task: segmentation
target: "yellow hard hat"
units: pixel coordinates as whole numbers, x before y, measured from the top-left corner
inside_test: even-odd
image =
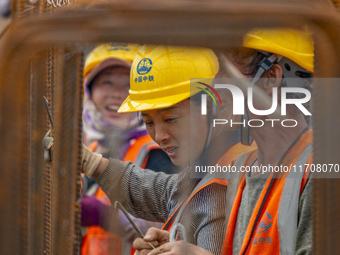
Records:
[[[130,69],[133,60],[136,54],[140,47],[140,45],[134,44],[112,43],[107,43],[98,46],[89,53],[86,59],[85,64],[83,75],[84,75],[84,90],[85,96],[90,96],[91,92],[92,82],[97,75],[105,69],[111,67],[117,66],[121,66]]]
[[[277,54],[285,57],[291,60],[310,72],[314,72],[314,46],[313,41],[308,33],[304,31],[295,30],[291,29],[256,29],[251,31],[245,36],[244,41],[244,47],[250,48],[258,50]]]
[[[117,112],[130,112],[151,110],[169,107],[188,98],[202,90],[196,87],[203,87],[197,82],[203,82],[209,85],[219,68],[218,59],[212,50],[207,48],[197,48],[166,46],[143,46],[138,53],[132,64],[130,78],[130,86],[129,95]],[[192,86],[196,83],[197,86]]]
[[[99,46],[92,50],[87,57],[85,62],[84,73],[85,78],[89,73],[92,70],[105,60],[110,59],[116,59],[118,64],[119,59],[123,65],[126,62],[130,66],[139,49],[140,45],[135,44],[113,43],[107,43]]]

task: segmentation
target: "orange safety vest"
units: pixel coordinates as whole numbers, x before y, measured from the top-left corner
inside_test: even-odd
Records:
[[[87,228],[87,232],[83,239],[81,250],[81,255],[103,255],[114,254],[121,255],[121,241],[118,235],[108,232],[98,226],[90,226]],[[124,156],[123,161],[131,161],[137,166],[144,168],[147,163],[149,152],[154,149],[161,149],[151,138],[148,134],[146,134],[133,140],[130,146]],[[95,194],[95,197],[102,202],[107,205],[111,205],[110,200],[102,190],[99,186]],[[88,146],[88,148],[93,151],[97,148],[98,142],[97,141]]]
[[[216,178],[211,174],[207,174],[196,186],[187,199],[182,201],[177,207],[167,220],[161,229],[164,230],[170,231],[172,226],[177,222],[180,222],[184,213],[186,207],[192,198],[199,192],[206,187],[212,184],[217,184],[227,186],[227,180],[220,178]],[[242,143],[237,143],[229,148],[225,154],[220,159],[217,164],[222,165],[228,166],[239,156],[243,154],[256,149],[257,147],[256,143],[252,143],[251,146],[247,146],[240,144]],[[133,249],[130,255],[134,255],[135,250]]]
[[[214,184],[218,184],[222,185],[227,186],[228,183],[226,179],[219,178],[215,178],[214,174],[207,174],[196,186],[189,196],[184,202],[184,200],[180,203],[172,214],[168,219],[164,225],[163,224],[162,230],[170,231],[171,228],[175,221],[179,222],[187,205],[194,196],[203,189],[209,185]],[[257,147],[255,143],[253,143],[249,146],[242,145],[241,143],[237,143],[229,148],[225,154],[221,157],[217,163],[219,165],[229,166],[234,161],[241,155],[248,152],[256,149]]]
[[[278,172],[275,179],[274,172],[271,173],[264,187],[256,204],[249,222],[241,247],[240,254],[259,254],[263,255],[284,254],[294,254],[295,240],[297,230],[299,198],[308,179],[309,175],[309,169],[305,170],[305,164],[312,164],[312,130],[307,130],[289,150],[282,161],[281,165],[289,168],[289,172]],[[227,228],[225,239],[222,251],[222,255],[232,255],[233,251],[233,240],[238,212],[242,197],[242,193],[246,183],[245,177],[245,173],[241,173],[238,178],[227,179],[229,183],[227,194],[227,218],[229,218]],[[238,158],[235,165],[238,170],[242,166],[250,166],[252,162],[256,159],[257,151],[253,151]],[[291,170],[295,164],[296,171]],[[299,171],[300,167],[304,171]]]

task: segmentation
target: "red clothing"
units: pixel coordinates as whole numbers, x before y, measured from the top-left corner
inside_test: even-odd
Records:
[[[114,254],[121,255],[121,240],[118,235],[108,232],[98,226],[90,226],[87,228],[87,232],[83,239],[81,250],[81,255],[103,255]],[[148,159],[149,152],[154,149],[160,149],[160,147],[152,140],[150,136],[146,134],[134,139],[132,143],[127,150],[123,159],[123,161],[130,161],[141,167],[145,167]],[[102,190],[99,186],[94,196],[99,200],[105,204],[111,205],[110,200]],[[98,147],[98,142],[94,142],[94,143],[87,147],[93,151]]]

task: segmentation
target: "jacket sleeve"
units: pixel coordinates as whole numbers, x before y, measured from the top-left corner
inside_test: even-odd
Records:
[[[227,187],[217,184],[213,184],[206,187],[195,196],[192,198],[190,209],[192,213],[190,214],[192,218],[186,221],[191,223],[194,232],[193,236],[194,240],[188,240],[200,247],[216,255],[221,254],[225,232],[225,222],[226,194]]]
[[[170,198],[173,193],[177,188],[178,183],[178,179],[177,175],[168,175],[161,172],[157,172],[137,167],[130,162],[124,162],[111,158],[108,166],[98,178],[97,183],[107,195],[113,205],[115,201],[120,201],[133,216],[152,221],[165,222],[168,214],[168,210],[167,205]]]
[[[300,198],[299,204],[298,227],[296,241],[295,255],[307,255],[312,254],[312,227],[313,223],[312,218],[312,183],[313,183],[311,178],[309,178],[303,191]]]

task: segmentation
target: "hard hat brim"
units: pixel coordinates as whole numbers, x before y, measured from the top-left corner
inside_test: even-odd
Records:
[[[118,113],[136,112],[141,111],[146,111],[150,110],[167,108],[172,106],[184,100],[189,98],[192,94],[189,92],[185,93],[179,94],[175,96],[170,96],[158,98],[143,100],[131,100],[130,96],[128,96],[118,110]]]
[[[132,63],[128,61],[125,61],[121,59],[115,58],[111,58],[103,61],[94,68],[87,74],[86,75],[84,79],[84,84],[85,88],[89,86],[89,85],[98,74],[107,68],[112,67],[124,67],[128,69],[130,69]]]

